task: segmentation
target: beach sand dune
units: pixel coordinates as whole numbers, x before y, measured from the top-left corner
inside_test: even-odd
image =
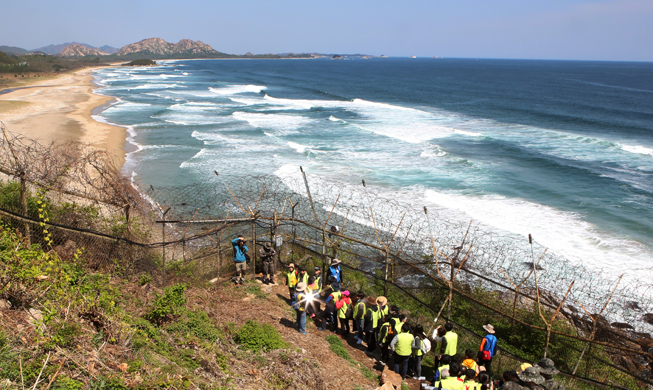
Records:
[[[22,88],[0,95],[0,121],[4,122],[8,131],[38,141],[43,144],[54,142],[76,141],[89,144],[107,150],[115,159],[115,164],[119,167],[124,164],[125,154],[123,149],[127,133],[124,128],[98,122],[92,118],[93,109],[110,102],[112,98],[94,94],[91,72],[96,68],[87,68],[71,73],[62,75],[52,79],[39,81],[35,85]]]

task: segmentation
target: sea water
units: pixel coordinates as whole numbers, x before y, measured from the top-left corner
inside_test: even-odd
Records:
[[[542,246],[588,267],[647,280],[653,273],[653,63],[641,63],[446,59],[378,58],[345,60],[212,60],[162,61],[160,66],[107,68],[94,72],[100,93],[117,98],[101,115],[99,119],[128,127],[130,150],[124,170],[146,185],[171,186],[218,180],[213,171],[228,175],[266,174],[286,177],[299,175],[299,165],[312,177],[358,184],[363,178],[369,186],[412,207],[427,206],[449,219],[475,222],[497,235],[526,240],[529,233]]]

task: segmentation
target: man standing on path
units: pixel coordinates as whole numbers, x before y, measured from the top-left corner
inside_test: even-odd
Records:
[[[315,282],[316,283],[318,288],[319,289],[316,290],[321,292],[323,287],[323,281],[322,279],[321,268],[317,266],[314,268],[314,272]]]
[[[248,249],[245,244],[244,237],[240,235],[232,241],[232,245],[234,252],[234,261],[236,268],[236,285],[244,283],[245,278],[245,274],[247,267],[247,255]]]
[[[488,325],[483,325],[483,329],[487,332],[481,343],[479,350],[478,363],[480,366],[484,366],[488,374],[492,378],[491,363],[493,358],[495,354],[497,345],[497,339],[495,335],[494,337],[495,331],[493,325],[487,324]]]
[[[442,338],[441,347],[441,352],[440,350],[441,355],[448,355],[452,357],[456,355],[457,351],[457,347],[458,335],[452,331],[453,329],[453,323],[447,322],[444,328],[446,332]]]
[[[275,263],[274,256],[276,255],[276,251],[274,250],[271,242],[265,242],[263,247],[259,253],[262,260],[263,264],[264,283],[269,284],[273,284],[275,280],[273,280],[275,272]]]

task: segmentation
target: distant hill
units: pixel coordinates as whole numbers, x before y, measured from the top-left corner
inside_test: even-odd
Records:
[[[29,53],[29,51],[18,47],[6,46],[0,46],[0,51],[5,53],[8,54],[16,54],[20,55],[21,54],[25,54]]]
[[[120,49],[108,45],[104,45],[98,48],[98,49],[103,52],[108,54],[112,54],[117,53]]]
[[[74,57],[97,56],[104,56],[108,54],[96,48],[95,48],[80,44],[72,44],[63,49],[60,53],[57,54],[58,57]]]
[[[67,47],[74,44],[82,45],[91,48],[93,48],[93,46],[86,44],[75,42],[69,42],[65,43],[56,45],[53,44],[36,49],[32,50],[35,51],[40,51],[46,54],[55,55],[59,54],[62,51]]]
[[[118,56],[129,56],[137,53],[144,58],[164,58],[189,56],[190,57],[215,57],[226,54],[214,50],[211,46],[200,41],[193,41],[189,39],[183,39],[175,44],[167,42],[160,38],[149,38],[133,44],[122,47],[116,54]]]

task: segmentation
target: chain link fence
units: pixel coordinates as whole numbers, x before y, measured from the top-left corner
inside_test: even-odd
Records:
[[[254,264],[248,272],[256,273],[260,263],[256,252],[267,240],[276,244],[279,262],[308,262],[325,266],[336,256],[353,272],[364,276],[367,289],[415,305],[414,318],[431,327],[433,317],[457,323],[465,336],[462,341],[476,348],[480,342],[482,324],[493,323],[502,349],[499,366],[518,361],[537,361],[545,356],[553,359],[564,374],[585,382],[620,388],[639,388],[652,384],[650,366],[653,357],[646,352],[653,346],[644,314],[653,312],[652,285],[647,281],[619,278],[583,267],[545,249],[535,241],[495,235],[474,222],[463,223],[445,218],[431,209],[409,207],[385,197],[363,181],[359,184],[328,182],[301,172],[281,177],[259,176],[224,176],[217,172],[199,184],[181,187],[154,187],[144,183],[132,183],[121,176],[106,153],[81,144],[43,146],[5,132],[0,145],[0,172],[3,176],[0,204],[0,216],[6,225],[14,227],[30,242],[56,251],[63,259],[82,249],[91,267],[151,273],[163,286],[169,283],[169,269],[192,269],[194,276],[202,279],[227,278],[234,272],[230,240],[239,235],[246,236]]]

